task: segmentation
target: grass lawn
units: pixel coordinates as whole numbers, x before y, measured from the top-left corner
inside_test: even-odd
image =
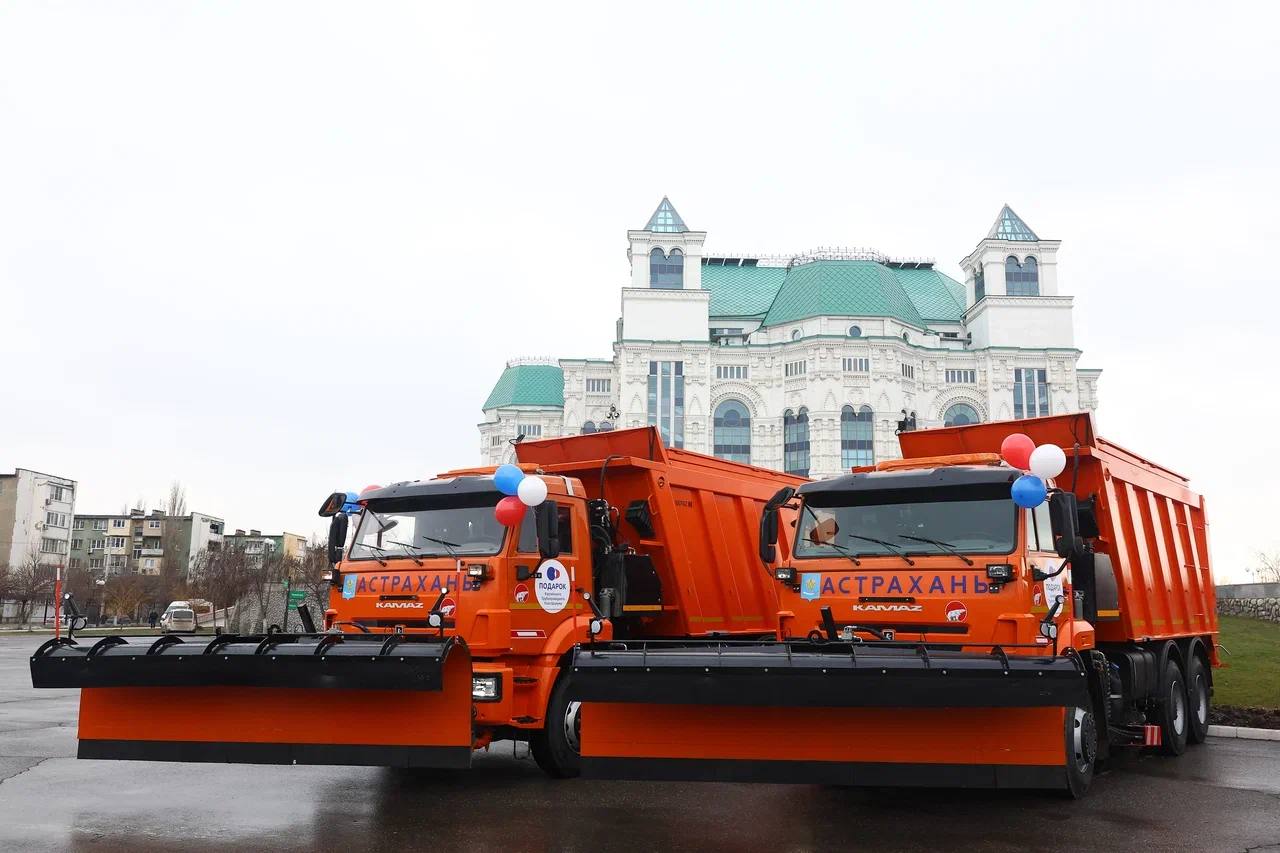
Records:
[[[1220,650],[1220,657],[1225,666],[1214,671],[1214,704],[1280,709],[1280,624],[1238,616],[1220,616],[1219,644],[1231,653]]]

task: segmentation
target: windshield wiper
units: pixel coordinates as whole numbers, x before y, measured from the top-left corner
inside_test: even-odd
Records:
[[[420,534],[419,538],[445,547],[449,556],[455,559],[459,559],[457,552],[454,549],[462,546],[458,544]]]
[[[837,552],[851,560],[857,566],[861,565],[860,560],[851,552],[847,549],[833,541],[822,543],[813,543],[820,545],[828,545],[837,550]],[[815,528],[821,521],[809,505],[806,502],[803,509],[808,512],[815,522]]]
[[[953,546],[943,541],[930,538],[907,535],[899,535],[900,538],[937,545],[953,555],[958,557],[964,561],[967,565],[971,566],[975,565],[973,560],[959,551]]]
[[[914,566],[916,564],[907,553],[891,543],[883,540],[856,534],[850,534],[846,533],[845,535],[850,538],[874,543],[882,546],[888,549],[893,553],[906,561],[908,565]]]
[[[387,553],[386,549],[372,545],[362,544],[358,547],[364,547],[372,551],[380,552],[383,554]],[[384,567],[388,565],[387,561],[382,557],[375,554],[374,557],[380,565]]]
[[[404,549],[406,554],[419,568],[425,564],[412,552],[412,548],[409,544],[394,540],[385,540],[390,544],[396,545]]]

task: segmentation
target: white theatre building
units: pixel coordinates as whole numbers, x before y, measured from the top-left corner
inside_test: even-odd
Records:
[[[1041,239],[1006,204],[988,233],[961,262],[963,284],[938,271],[930,260],[894,259],[873,251],[819,250],[791,257],[723,256],[705,251],[706,232],[690,230],[665,197],[643,230],[628,231],[630,279],[621,290],[621,312],[611,359],[512,359],[483,406],[482,461],[492,465],[512,458],[511,441],[647,425],[658,425],[667,444],[819,478],[898,456],[897,430],[1096,409],[1099,370],[1079,368],[1073,332],[1072,297],[1059,290],[1056,255],[1061,241]]]

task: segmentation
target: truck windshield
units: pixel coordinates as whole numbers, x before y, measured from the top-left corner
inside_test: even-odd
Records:
[[[502,548],[507,530],[494,516],[494,508],[501,495],[496,492],[491,494],[401,498],[370,502],[361,517],[348,556],[352,560],[387,559],[411,554],[419,556],[490,556],[498,554]]]
[[[806,498],[799,520],[795,555],[799,558],[834,557],[847,552],[859,556],[878,556],[906,552],[912,555],[979,554],[1010,554],[1015,548],[1017,515],[1007,485],[986,485],[949,489],[923,489],[818,493]]]

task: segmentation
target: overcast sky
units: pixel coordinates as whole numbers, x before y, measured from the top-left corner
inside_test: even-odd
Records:
[[[795,252],[821,245],[869,246],[894,255],[931,256],[952,276],[1006,201],[1043,237],[1061,239],[1060,287],[1073,295],[1081,366],[1101,368],[1101,432],[1189,476],[1208,499],[1219,579],[1239,581],[1254,550],[1280,547],[1273,490],[1280,439],[1276,385],[1278,130],[1280,23],[1272,5],[1068,4],[810,5],[177,3],[4,3],[0,14],[0,469],[28,467],[80,480],[78,511],[113,512],[141,497],[157,506],[174,478],[185,483],[192,508],[221,516],[233,527],[320,533],[316,509],[328,491],[421,476],[478,461],[480,405],[510,356],[608,357],[627,272],[625,230],[642,226],[664,193],[715,251]]]

